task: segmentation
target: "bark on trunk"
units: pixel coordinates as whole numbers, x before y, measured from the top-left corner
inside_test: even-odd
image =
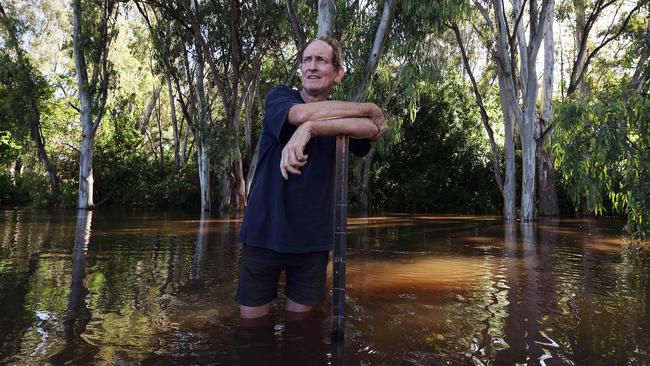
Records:
[[[546,22],[552,1],[543,1],[541,12],[537,10],[536,2],[532,1],[530,5],[529,14],[530,21],[529,28],[529,43],[526,48],[527,66],[527,84],[525,88],[523,108],[523,122],[521,130],[522,158],[522,186],[521,209],[521,220],[527,222],[535,219],[536,197],[535,190],[536,186],[536,160],[537,146],[536,131],[538,122],[536,105],[538,94],[538,87],[536,63],[539,48],[544,37]],[[525,44],[525,39],[517,37],[520,44]]]
[[[546,141],[552,138],[552,130],[547,132],[545,137],[539,141],[537,153],[537,183],[538,207],[540,216],[559,216],[559,207],[557,199],[555,173],[551,151],[547,146]],[[546,32],[544,38],[544,67],[543,84],[542,107],[541,117],[538,121],[537,139],[546,130],[551,122],[552,112],[552,104],[554,60],[554,34],[553,29],[554,7],[554,0],[550,0],[550,7],[546,23]]]
[[[94,134],[89,129],[87,120],[91,117],[82,115],[83,130],[82,135],[82,142],[80,150],[79,181],[79,185],[78,208],[83,209],[92,209],[94,205],[93,198],[93,187],[94,182],[93,173],[93,156]]]
[[[318,36],[331,36],[333,32],[335,16],[336,12],[335,0],[319,0],[318,3],[319,10],[318,11]]]
[[[387,0],[384,5],[380,22],[376,31],[372,49],[368,60],[365,72],[365,76],[354,98],[355,103],[364,101],[367,95],[370,84],[378,66],[379,61],[383,53],[384,46],[393,21],[397,0]]]
[[[152,95],[147,105],[140,127],[140,132],[143,133],[145,132],[149,124],[152,115],[154,111],[162,90],[162,86],[154,87]]]
[[[30,123],[31,135],[36,145],[39,160],[43,165],[47,171],[52,193],[56,196],[58,189],[58,178],[54,167],[48,157],[43,136],[40,127],[40,113],[32,94],[30,96],[30,106],[31,104],[30,113]]]
[[[164,159],[163,138],[163,134],[161,118],[161,106],[159,102],[156,114],[157,125],[159,133],[158,138],[158,142],[160,158],[159,165],[159,170],[161,174],[164,172]]]
[[[206,98],[204,88],[204,76],[203,53],[198,39],[199,35],[195,35],[194,49],[195,77],[195,87],[197,103],[197,116],[196,127],[197,133],[195,138],[197,149],[198,172],[200,185],[201,211],[205,212],[211,210],[211,198],[209,166],[210,166],[209,147],[208,135],[209,127]],[[196,0],[192,0],[191,3],[193,13],[198,14]]]
[[[575,48],[578,52],[575,56],[575,63],[572,71],[568,94],[572,95],[577,89],[579,97],[583,99],[586,93],[583,77],[578,80],[578,75],[584,72],[585,63],[587,54],[586,47],[587,47],[586,38],[583,37],[583,33],[586,31],[585,16],[585,0],[574,0],[575,24],[575,31],[574,36]]]
[[[114,6],[113,2],[104,3],[101,10],[102,22],[100,28],[100,49],[96,49],[92,60],[93,68],[93,74],[89,81],[85,52],[86,41],[81,38],[84,34],[81,29],[83,22],[81,0],[74,0],[73,5],[73,48],[80,105],[80,120],[82,127],[82,142],[80,152],[79,190],[78,201],[78,209],[90,209],[94,206],[93,197],[93,149],[95,134],[103,116],[108,90],[109,69],[108,65],[109,33],[108,24],[113,12]],[[93,109],[96,113],[93,119]]]
[[[170,77],[169,72],[167,72],[167,81],[168,91],[170,102],[170,109],[174,140],[174,159],[176,167],[180,166],[180,137],[177,119],[176,113],[175,100]]]
[[[521,117],[521,111],[517,102],[517,96],[514,77],[508,55],[512,50],[509,51],[509,47],[506,23],[502,6],[500,1],[495,1],[495,5],[494,9],[497,28],[497,50],[496,54],[497,70],[501,107],[504,119],[504,129],[505,169],[504,188],[502,193],[503,199],[503,212],[504,220],[510,222],[515,220],[516,176],[514,136],[514,126]]]

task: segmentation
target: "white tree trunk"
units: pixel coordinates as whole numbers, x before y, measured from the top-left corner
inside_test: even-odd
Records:
[[[92,156],[94,137],[94,130],[91,117],[91,100],[88,82],[88,77],[81,37],[82,10],[80,1],[75,1],[73,5],[74,10],[73,25],[73,47],[77,79],[79,99],[80,103],[80,122],[82,126],[82,142],[80,152],[80,166],[79,179],[78,208],[83,209],[90,209],[94,206],[93,199],[93,183]]]
[[[83,209],[90,209],[94,207],[93,196],[93,185],[94,181],[93,176],[93,156],[94,134],[90,125],[89,119],[90,119],[89,113],[84,116],[82,112],[82,142],[80,150],[79,181],[78,208]]]
[[[207,105],[204,87],[204,72],[203,55],[199,40],[197,38],[200,36],[195,36],[194,48],[195,56],[194,61],[195,65],[195,87],[196,93],[198,118],[196,122],[196,127],[197,133],[196,140],[198,168],[200,187],[201,207],[201,211],[205,212],[211,210],[211,197],[209,166],[210,168],[209,145],[208,137],[209,125],[207,110]],[[191,0],[192,10],[198,17],[196,0]]]
[[[536,134],[537,139],[544,133],[547,134],[539,144],[537,154],[537,190],[539,214],[542,216],[559,216],[559,207],[557,199],[555,173],[551,151],[545,147],[544,141],[550,140],[553,131],[544,132],[548,127],[551,120],[552,114],[553,73],[554,69],[554,35],[553,30],[554,8],[554,0],[550,0],[550,7],[548,15],[546,19],[546,32],[544,38],[544,68],[542,94],[542,105],[541,118],[539,119]]]
[[[504,125],[505,171],[504,184],[502,193],[503,199],[503,215],[505,221],[514,221],[516,218],[515,210],[516,188],[515,184],[516,180],[515,151],[514,142],[515,126],[521,119],[521,110],[518,103],[518,99],[515,84],[515,76],[511,67],[509,53],[514,51],[509,49],[507,29],[501,1],[494,1],[494,9],[497,28],[497,50],[496,54],[497,70],[501,107],[504,119]]]
[[[514,127],[516,119],[515,112],[512,107],[512,97],[506,93],[506,81],[503,75],[498,76],[500,87],[500,91],[501,107],[504,119],[504,138],[505,172],[502,195],[503,201],[503,214],[504,220],[510,222],[516,219],[515,207],[516,193],[516,176]]]
[[[336,12],[335,0],[319,0],[318,3],[318,36],[331,36],[333,32],[335,16]]]
[[[174,147],[174,157],[176,167],[180,166],[180,137],[176,112],[175,99],[171,83],[171,79],[169,73],[167,73],[167,79],[168,93],[170,101],[170,108],[172,125],[173,129]]]

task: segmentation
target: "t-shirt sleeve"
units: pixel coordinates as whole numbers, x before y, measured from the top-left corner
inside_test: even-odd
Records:
[[[293,105],[300,103],[293,91],[287,87],[283,86],[279,86],[272,89],[267,95],[265,101],[265,111],[264,126],[271,135],[281,144],[285,144],[295,131],[297,127],[287,123],[287,119],[289,111]]]
[[[359,157],[363,157],[364,156],[369,152],[371,147],[369,139],[352,139],[352,137],[349,141],[350,147],[350,151],[355,155]]]

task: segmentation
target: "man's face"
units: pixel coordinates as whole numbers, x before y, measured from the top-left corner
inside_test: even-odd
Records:
[[[334,83],[340,81],[344,74],[344,70],[342,67],[336,68],[333,64],[333,51],[330,45],[323,41],[319,40],[315,40],[306,47],[303,53],[301,68],[302,81],[303,89],[311,94],[321,95],[324,94],[328,95]]]

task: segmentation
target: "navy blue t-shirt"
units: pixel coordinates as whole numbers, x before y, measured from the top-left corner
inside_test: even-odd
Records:
[[[302,253],[331,250],[333,242],[334,214],[334,167],[336,138],[332,136],[312,137],[305,148],[305,152],[308,156],[306,165],[302,166],[300,175],[289,174],[289,179],[285,181],[281,175],[280,164],[282,150],[297,128],[287,121],[289,109],[295,104],[304,103],[299,91],[283,86],[277,86],[268,93],[265,101],[263,125],[259,147],[259,162],[251,187],[249,198],[240,231],[240,241],[247,245],[267,248],[282,253]],[[369,140],[350,140],[350,150],[356,155],[365,155],[370,149]]]

